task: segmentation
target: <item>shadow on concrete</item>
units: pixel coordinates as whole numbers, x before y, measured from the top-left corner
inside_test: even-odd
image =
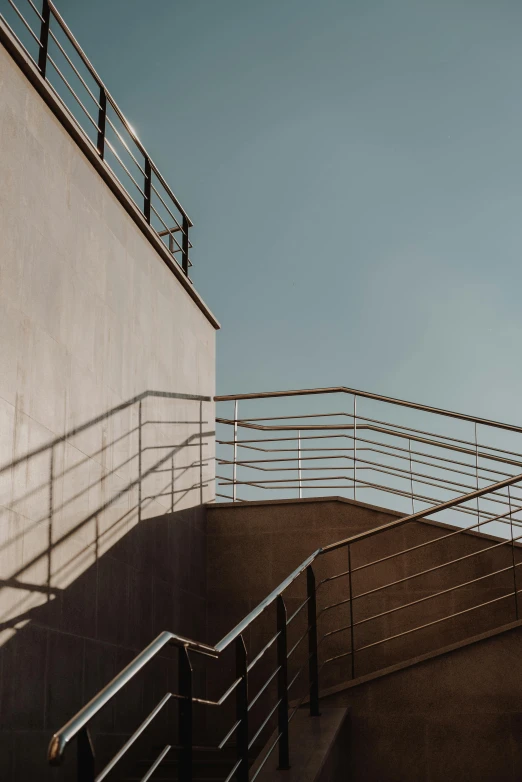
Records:
[[[206,575],[204,503],[213,474],[213,434],[204,418],[204,405],[211,402],[208,398],[161,392],[145,392],[55,439],[32,449],[0,468],[2,530],[0,540],[0,775],[3,780],[72,778],[75,752],[72,748],[64,768],[51,770],[44,763],[49,737],[160,632],[167,629],[198,638],[205,638]],[[171,651],[167,650],[92,723],[100,761],[111,754],[173,684],[177,669]],[[167,709],[155,730],[169,732],[175,722],[173,711]],[[196,670],[196,686],[204,689],[204,677]]]

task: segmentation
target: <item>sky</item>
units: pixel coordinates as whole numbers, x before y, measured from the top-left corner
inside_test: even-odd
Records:
[[[223,326],[217,337],[217,391],[221,394],[343,385],[514,423],[521,423],[522,249],[522,3],[514,0],[185,0],[60,0],[58,8],[193,221],[192,276],[197,289]]]

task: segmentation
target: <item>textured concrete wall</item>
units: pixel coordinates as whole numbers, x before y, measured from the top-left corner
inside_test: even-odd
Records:
[[[349,689],[321,700],[325,707],[349,705],[351,710],[351,767],[346,768],[346,777],[355,782],[455,782],[462,780],[486,782],[514,782],[522,777],[522,690],[519,663],[522,652],[522,628],[512,630]]]
[[[515,620],[511,546],[504,543],[492,549],[498,540],[468,532],[437,540],[455,530],[444,525],[419,521],[377,535],[352,547],[352,564],[354,568],[432,540],[432,544],[354,572],[352,582],[354,601],[355,671],[357,677]],[[345,499],[304,500],[213,505],[207,509],[207,534],[209,639],[214,643],[240,620],[317,548],[387,523],[400,515]],[[317,594],[318,611],[344,600],[344,604],[320,614],[318,622],[318,636],[350,625],[348,577],[344,576],[321,586]],[[252,659],[275,633],[275,611],[269,608],[244,636]],[[290,694],[295,699],[308,687],[307,642],[305,637],[289,661],[289,681],[305,665]],[[345,548],[316,559],[316,581],[347,571],[348,560]],[[322,688],[351,679],[351,656],[346,656],[325,665],[320,674]],[[351,651],[350,629],[328,637],[320,644],[320,662]],[[276,666],[275,644],[251,673],[251,692],[255,694]],[[284,593],[289,617],[306,598],[306,581],[302,575]],[[288,626],[288,649],[292,648],[307,631],[306,607]],[[252,714],[253,722],[275,702],[275,690],[267,689]],[[408,577],[460,557],[467,557],[455,564],[412,578]],[[455,591],[450,588],[476,579],[481,579]],[[466,610],[498,598],[496,602],[471,611]],[[379,588],[405,578],[409,579],[386,589]],[[221,684],[219,677],[212,685],[217,693]],[[517,561],[521,561],[521,548],[515,547]],[[425,599],[443,590],[443,595]],[[456,613],[455,618],[437,622]],[[356,597],[377,588],[365,597]],[[410,603],[408,608],[392,610]],[[230,662],[228,676],[234,671]],[[503,571],[491,577],[487,574]]]
[[[197,508],[213,497],[214,404],[182,397],[188,395],[213,396],[215,377],[215,329],[168,268],[4,49],[0,47],[0,386],[0,637],[2,720],[0,776],[3,780],[45,778],[41,752],[51,733],[137,649],[166,627],[200,637],[203,631],[205,571],[204,520]],[[36,762],[32,747],[38,748],[38,774],[30,764]]]

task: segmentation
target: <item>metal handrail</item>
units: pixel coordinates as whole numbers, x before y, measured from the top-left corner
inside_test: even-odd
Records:
[[[277,598],[315,559],[322,549],[318,549],[300,565],[235,627],[213,647],[176,634],[164,631],[141,652],[110,682],[67,722],[61,729],[54,733],[49,746],[48,758],[51,763],[55,764],[60,761],[67,745],[102,708],[167,644],[175,645],[206,656],[217,657],[241,635],[248,626],[274,602]],[[208,702],[209,704],[220,705],[220,701]]]
[[[155,213],[169,234],[169,245],[168,249],[187,277],[192,264],[188,256],[192,245],[188,237],[189,229],[193,227],[193,222],[168,184],[102,80],[52,0],[42,0],[41,13],[31,0],[27,1],[38,18],[40,26],[39,36],[35,33],[13,0],[9,0],[10,5],[36,42],[39,55],[33,57],[4,16],[0,14],[0,18],[19,45],[36,66],[39,72],[84,137],[94,148],[99,158],[113,173],[126,194],[138,208],[151,228],[161,239],[165,235],[152,225],[150,213]],[[96,141],[92,140],[82,127],[64,99],[48,80],[47,63],[52,65],[56,73],[95,129]],[[95,106],[97,115],[94,119],[49,52],[50,42],[55,45]],[[131,158],[140,170],[144,178],[141,188],[135,180],[106,136],[106,126],[110,126]],[[55,21],[73,48],[79,60],[96,86],[90,88],[60,41],[50,26],[50,21]],[[106,160],[105,151],[107,147],[140,193],[143,200],[141,204],[137,202]],[[153,192],[177,225],[182,237],[180,246],[152,204]],[[144,162],[142,167],[106,112],[110,107],[128,135],[131,143],[143,158]],[[164,194],[179,215],[179,222],[153,183],[164,189]],[[174,251],[174,241],[182,257],[178,260]],[[94,94],[99,89],[99,98]]]
[[[249,394],[221,395],[213,397],[215,402],[236,401],[251,399],[280,398],[295,396],[303,396],[340,393],[357,396],[408,408],[440,415],[479,424],[522,433],[522,427],[456,412],[377,394],[370,392],[362,391],[343,386],[332,387],[271,392],[264,392]]]
[[[311,566],[319,556],[353,544],[414,521],[423,519],[438,512],[450,509],[495,492],[522,481],[522,473],[446,502],[394,520],[368,531],[362,532],[318,549],[308,557],[240,622],[216,644],[212,646],[169,632],[163,632],[122,671],[93,698],[58,731],[53,736],[49,747],[48,758],[52,764],[59,763],[69,742],[82,731],[90,720],[167,644],[174,644],[182,649],[215,658],[219,657],[232,643],[239,640],[255,619],[259,617],[268,607],[281,598],[284,591],[305,571],[309,572]],[[209,705],[219,705],[237,688],[241,681],[239,676],[219,700],[214,701],[190,698],[191,700]],[[274,643],[280,634],[279,630],[253,662],[258,661],[266,649]],[[298,612],[310,601],[310,593],[307,600],[299,606]],[[298,645],[305,638],[306,634],[299,639]],[[310,630],[310,623],[307,628],[308,634]],[[285,613],[285,627],[287,622]],[[183,694],[176,697],[183,698]]]
[[[74,35],[68,26],[52,0],[47,0],[50,9],[63,31],[77,52],[92,76],[98,84],[100,88],[104,89],[107,101],[109,102],[120,120],[140,151],[150,162],[151,167],[171,199],[183,216],[188,220],[190,227],[194,226],[185,210],[165,180],[147,152],[131,125],[126,118],[116,102],[105,86],[104,83],[78,42]]]
[[[341,386],[337,387],[221,396],[214,397],[216,402],[234,401],[234,417],[216,417],[216,424],[233,427],[233,438],[226,436],[216,440],[217,446],[233,446],[233,457],[218,453],[217,464],[227,467],[227,474],[217,474],[218,486],[231,488],[231,496],[225,491],[217,493],[217,497],[236,502],[259,498],[254,492],[276,491],[278,497],[287,497],[296,490],[300,499],[305,489],[310,498],[325,494],[327,488],[356,498],[359,490],[372,495],[378,492],[398,498],[392,507],[403,510],[404,499],[410,500],[412,513],[416,510],[415,503],[437,505],[445,498],[437,490],[433,496],[424,496],[423,486],[458,494],[496,479],[507,478],[522,468],[522,451],[477,435],[477,426],[483,424],[493,430],[522,433],[521,427]],[[331,394],[340,392],[353,395],[353,411],[317,412],[304,411],[299,415],[247,416],[238,414],[238,400]],[[356,404],[358,395],[384,404],[389,403],[417,410],[426,415],[442,415],[458,420],[471,422],[475,427],[474,437],[464,438],[429,430],[435,427],[409,425],[362,415]],[[257,438],[238,437],[239,429],[259,431]],[[244,486],[251,493],[238,497],[237,491]],[[248,451],[247,458],[238,456],[240,447]],[[365,450],[372,452],[377,458],[363,458]],[[473,511],[460,507],[458,513],[469,513]],[[368,480],[368,473],[375,473],[375,478]],[[491,515],[484,511],[484,519]],[[491,501],[499,503],[500,497]]]

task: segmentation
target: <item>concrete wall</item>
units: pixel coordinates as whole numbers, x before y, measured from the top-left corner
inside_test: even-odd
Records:
[[[351,710],[351,767],[346,769],[346,777],[355,782],[430,782],[466,780],[485,782],[514,782],[522,777],[522,688],[519,663],[522,652],[522,631],[520,627],[362,684],[321,700],[321,705],[327,707],[349,705]]]
[[[354,600],[355,641],[356,652],[354,673],[357,677],[515,620],[511,545],[504,544],[483,553],[498,541],[487,536],[466,532],[435,542],[455,529],[438,523],[418,521],[384,533],[352,546],[352,564],[354,568],[431,540],[431,545],[355,572],[352,581]],[[315,550],[398,518],[397,514],[342,498],[213,505],[207,509],[207,533],[209,640],[216,642]],[[252,659],[275,632],[275,612],[270,608],[245,634]],[[347,549],[342,549],[319,558],[314,566],[317,583],[327,577],[347,571]],[[317,595],[318,610],[349,598],[349,584],[346,576],[320,586]],[[350,655],[325,665],[319,677],[323,688],[352,678]],[[349,604],[322,613],[318,621],[318,636],[350,625]],[[320,646],[320,661],[351,651],[350,629],[326,638]],[[276,666],[275,645],[251,673],[251,691],[254,695]],[[306,581],[302,575],[284,594],[289,617],[306,598]],[[358,595],[469,554],[476,554],[452,565],[357,599]],[[304,635],[307,625],[306,608],[288,626],[288,649]],[[289,664],[289,681],[306,662],[306,638],[293,654]],[[433,594],[497,571],[504,571],[460,589],[424,601]],[[267,714],[276,694],[269,688],[259,701],[258,714]],[[296,699],[309,685],[306,667],[290,693]],[[471,608],[499,598],[498,602],[467,612]],[[435,624],[431,623],[462,611],[466,612]],[[516,559],[521,562],[521,548],[515,547]],[[391,610],[409,603],[415,604],[397,611]],[[401,635],[424,625],[423,629]],[[392,641],[378,642],[397,635]],[[220,681],[214,684],[217,694]]]
[[[52,732],[159,630],[167,628],[200,637],[204,631],[205,557],[203,516],[198,508],[213,497],[214,404],[190,395],[213,398],[215,377],[215,329],[206,311],[191,298],[5,50],[0,46],[0,453],[0,688],[2,723],[0,770],[1,780],[46,778],[42,752]],[[131,697],[124,729],[130,728],[140,697]],[[103,723],[109,733],[115,722]]]

